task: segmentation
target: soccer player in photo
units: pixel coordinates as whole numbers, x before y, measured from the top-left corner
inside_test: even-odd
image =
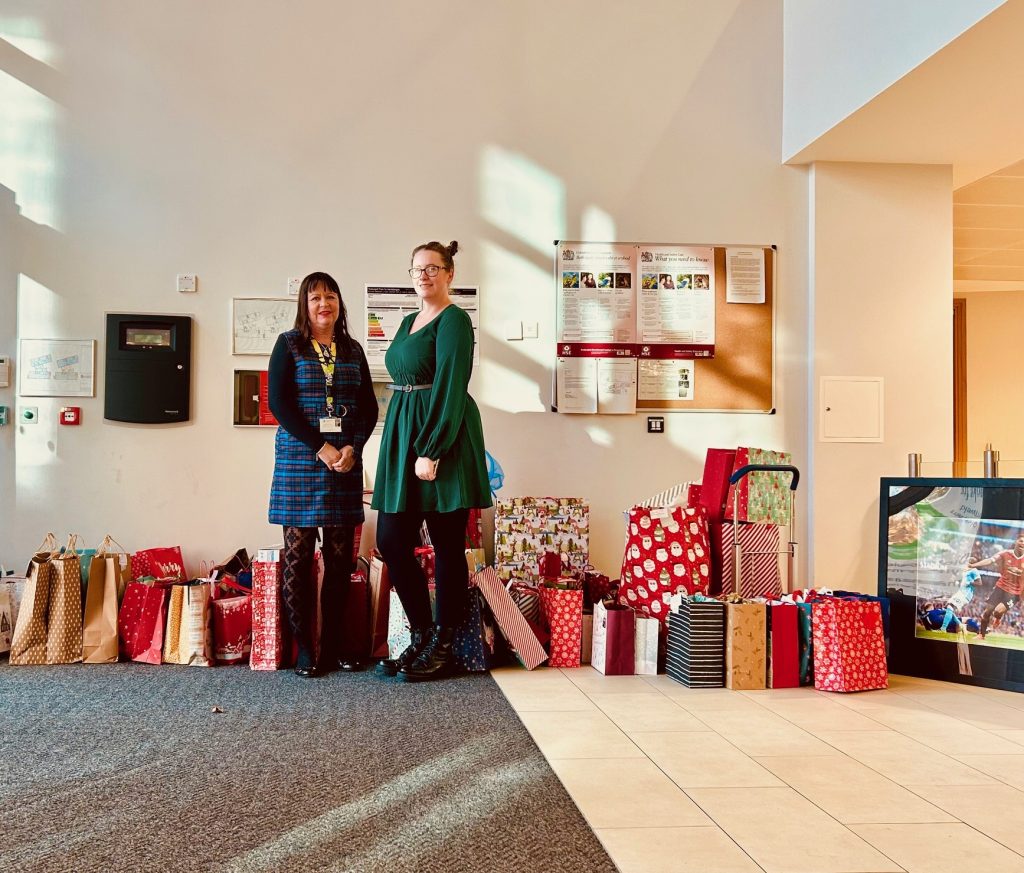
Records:
[[[1012,549],[1003,550],[989,558],[968,565],[969,570],[989,566],[996,566],[1000,573],[1000,577],[988,599],[982,618],[980,630],[976,639],[984,640],[993,617],[997,625],[1015,598],[1019,602],[1024,584],[1024,532],[1020,532]]]

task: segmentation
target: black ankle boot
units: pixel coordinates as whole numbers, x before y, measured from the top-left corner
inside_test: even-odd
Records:
[[[404,667],[410,664],[417,658],[429,641],[431,628],[416,629],[411,629],[411,644],[399,654],[398,658],[381,660],[378,665],[377,670],[384,675],[393,677]]]
[[[415,660],[400,669],[399,674],[406,681],[423,681],[444,678],[451,675],[455,666],[453,643],[456,628],[437,625],[433,628],[429,641]]]

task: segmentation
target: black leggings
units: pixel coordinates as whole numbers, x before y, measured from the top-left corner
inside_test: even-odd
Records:
[[[465,534],[469,509],[459,509],[448,513],[408,511],[393,513],[378,512],[376,543],[387,567],[391,584],[397,592],[412,627],[416,629],[426,629],[433,623],[427,581],[413,552],[420,544],[420,528],[425,519],[435,554],[437,624],[446,627],[456,627],[463,621],[468,603],[468,568],[465,556]]]
[[[301,656],[311,658],[315,649],[316,609],[316,577],[313,560],[318,531],[314,528],[284,526],[282,596],[285,615]],[[322,618],[320,661],[325,661],[339,656],[357,654],[344,651],[345,641],[341,639],[342,612],[353,568],[353,526],[323,527],[324,580],[320,596],[320,610]]]

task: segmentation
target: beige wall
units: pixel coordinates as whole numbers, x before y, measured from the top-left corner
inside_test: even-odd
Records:
[[[325,268],[340,280],[354,323],[361,323],[363,283],[402,281],[410,247],[428,238],[460,239],[459,280],[482,286],[482,363],[472,385],[483,414],[487,445],[508,473],[503,494],[583,495],[593,500],[592,555],[599,568],[615,573],[621,559],[621,510],[640,497],[699,474],[707,447],[742,444],[791,449],[798,465],[806,465],[807,391],[807,171],[780,166],[782,84],[782,6],[761,0],[656,0],[628,10],[612,2],[365,4],[168,0],[94,0],[88,4],[7,0],[10,17],[37,35],[23,45],[45,60],[19,62],[4,92],[39,162],[0,161],[0,182],[20,193],[19,262],[0,282],[19,286],[18,325],[22,336],[93,337],[103,341],[104,311],[187,312],[195,317],[193,422],[182,427],[125,426],[102,420],[103,376],[77,430],[54,425],[58,401],[39,400],[43,423],[18,430],[15,451],[0,458],[7,474],[16,467],[16,499],[1,501],[0,560],[18,565],[46,530],[81,532],[90,543],[109,531],[129,548],[180,542],[190,563],[281,539],[265,520],[272,461],[272,431],[231,428],[231,372],[266,360],[231,357],[228,330],[231,297],[281,295],[287,277]],[[554,306],[551,240],[578,237],[718,243],[773,243],[779,245],[778,415],[670,415],[666,436],[647,436],[643,417],[569,417],[548,413]],[[507,319],[539,320],[540,340],[506,343],[503,328]],[[177,272],[197,272],[200,292],[186,298],[173,289]]]
[[[1024,470],[1024,405],[1020,403],[1021,394],[1022,328],[1024,324],[1024,292],[984,292],[965,295],[967,316],[967,388],[968,456],[972,469],[981,462],[986,444],[991,443],[1001,454],[1003,475],[1020,476]]]
[[[878,477],[906,475],[906,454],[916,450],[929,459],[952,458],[952,211],[950,167],[821,163],[814,166],[810,188],[812,224],[811,251],[811,292],[813,297],[811,402],[813,530],[811,536],[813,581],[820,585],[871,592],[877,584]],[[831,376],[879,376],[885,378],[884,441],[880,443],[826,443],[819,441],[819,379]]]

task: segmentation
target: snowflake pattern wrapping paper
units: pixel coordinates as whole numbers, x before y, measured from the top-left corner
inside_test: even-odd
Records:
[[[818,690],[844,692],[884,689],[889,685],[880,604],[876,602],[853,601],[837,599],[826,599],[813,604],[812,623],[814,675],[814,687]]]
[[[571,590],[552,588],[543,585],[540,590],[540,597],[546,620],[550,629],[549,665],[553,667],[580,667],[581,660],[583,591],[579,589]]]
[[[671,596],[679,591],[688,594],[708,593],[711,571],[711,562],[706,511],[703,507],[675,507],[670,510],[635,507],[629,511],[627,540],[619,587],[618,602],[664,623],[667,619]]]

